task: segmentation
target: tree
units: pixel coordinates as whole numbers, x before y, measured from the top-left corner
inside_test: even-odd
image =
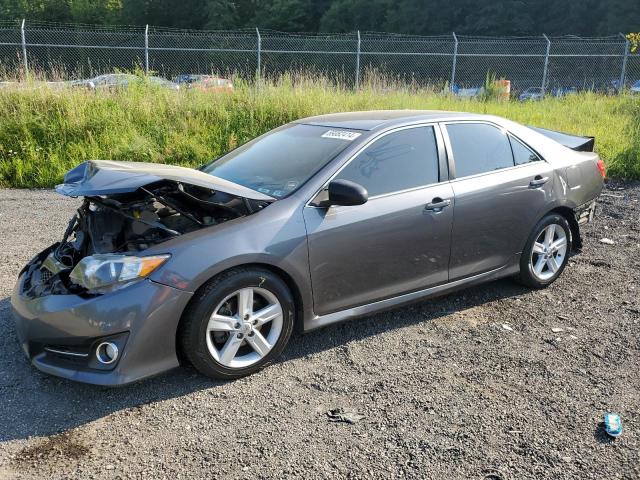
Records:
[[[122,5],[122,0],[73,0],[70,4],[70,9],[71,17],[74,22],[93,24],[112,24],[119,23],[121,19]]]
[[[637,2],[627,1],[621,1],[617,0],[612,2],[604,11],[597,30],[604,34],[616,34],[620,32],[636,32],[640,27],[640,7]]]
[[[393,0],[334,0],[320,21],[320,30],[330,32],[349,32],[357,30],[368,31],[382,31],[385,27],[388,11],[394,4]]]
[[[463,2],[453,2],[449,0],[399,0],[388,9],[384,31],[421,35],[449,34],[453,31],[459,30],[466,16],[466,7],[462,9]]]
[[[255,13],[253,19],[254,25],[259,27],[283,31],[300,32],[314,32],[318,30],[318,21],[325,8],[330,3],[326,0],[280,0],[264,1],[257,2],[255,8]]]
[[[467,32],[478,35],[496,35],[497,32],[502,35],[525,35],[530,34],[536,30],[529,12],[530,6],[523,1],[496,0],[487,4],[472,12],[469,11],[463,23],[459,28],[460,31]]]
[[[69,22],[74,21],[71,12],[71,0],[43,0],[39,1],[19,0],[0,0],[0,14],[4,18],[17,20],[23,18],[38,20],[44,20],[56,22]]]
[[[630,44],[630,49],[631,53],[635,53],[639,50],[640,44],[640,33],[629,33],[626,37],[628,40]]]
[[[234,28],[238,26],[238,12],[235,3],[231,0],[208,0],[206,7],[205,13],[207,20],[204,26],[206,29],[217,30]]]
[[[259,27],[294,32],[319,32],[382,31],[422,35],[448,34],[452,31],[470,35],[565,35],[570,34],[586,36],[615,35],[619,32],[637,31],[640,24],[640,9],[637,1],[621,0],[459,0],[0,0],[0,16],[4,19],[18,19],[105,24],[133,24],[195,29],[228,29],[242,27]]]

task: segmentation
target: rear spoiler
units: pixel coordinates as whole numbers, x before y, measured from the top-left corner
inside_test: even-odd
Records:
[[[575,151],[590,152],[594,152],[595,138],[593,137],[577,136],[573,135],[537,127],[528,127],[533,130]]]

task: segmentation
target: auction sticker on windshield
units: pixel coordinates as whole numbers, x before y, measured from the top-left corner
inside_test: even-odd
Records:
[[[340,140],[352,141],[359,137],[361,133],[352,132],[348,131],[334,130],[329,130],[320,136],[325,138],[342,139]]]

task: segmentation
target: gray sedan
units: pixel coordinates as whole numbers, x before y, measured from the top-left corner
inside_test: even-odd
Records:
[[[129,162],[87,161],[69,172],[57,192],[82,199],[59,242],[37,255],[21,272],[11,301],[23,351],[35,367],[50,374],[101,385],[120,385],[141,379],[189,362],[207,376],[228,379],[250,374],[278,358],[294,330],[310,330],[503,277],[513,277],[531,288],[543,288],[559,278],[571,253],[581,249],[580,224],[592,219],[605,174],[603,161],[593,151],[593,139],[526,127],[499,117],[461,113],[421,111],[379,111],[336,114],[303,119],[277,128],[198,169]]]

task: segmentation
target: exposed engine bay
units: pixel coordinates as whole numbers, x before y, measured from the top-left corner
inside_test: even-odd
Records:
[[[69,274],[83,258],[98,254],[135,254],[155,245],[181,235],[255,213],[269,205],[270,201],[250,199],[207,188],[170,180],[163,180],[137,189],[133,192],[94,196],[85,196],[82,204],[70,221],[61,241],[43,252],[26,267],[28,271],[27,280],[29,284],[24,286],[25,294],[34,297],[51,294],[87,294],[87,290],[71,281]]]

